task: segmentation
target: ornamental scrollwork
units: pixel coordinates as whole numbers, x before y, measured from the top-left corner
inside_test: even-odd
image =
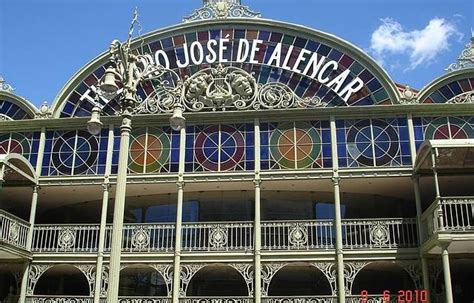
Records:
[[[41,276],[45,272],[53,266],[54,265],[31,265],[29,270],[28,277],[28,281],[27,292],[26,290],[27,295],[33,295],[36,284]]]
[[[312,263],[313,266],[317,268],[325,275],[329,282],[331,287],[332,292],[332,296],[337,294],[337,273],[335,264],[331,262],[315,262],[317,263]]]
[[[59,231],[58,242],[58,246],[61,250],[66,251],[72,249],[75,245],[76,239],[76,235],[75,231],[70,228],[67,227],[63,228]]]
[[[162,264],[150,264],[151,267],[155,269],[158,273],[160,273],[163,278],[167,288],[168,295],[172,295],[173,281],[173,267],[172,265]]]
[[[268,296],[268,292],[271,281],[276,273],[285,266],[288,264],[286,263],[267,263],[262,265],[261,271],[262,275],[262,288],[261,290],[262,296]]]
[[[459,104],[474,103],[474,91],[470,91],[456,96],[446,102],[446,103],[455,104]]]
[[[145,250],[149,248],[150,240],[150,230],[147,228],[143,226],[137,226],[139,227],[135,227],[132,233],[132,238],[131,243],[133,248],[139,251],[141,251]]]
[[[8,237],[9,242],[14,244],[18,244],[18,242],[20,234],[20,226],[17,222],[11,221],[10,224],[9,228]]]
[[[14,88],[9,84],[7,84],[2,76],[0,76],[0,91],[13,92],[14,90]]]
[[[474,66],[474,37],[471,37],[471,40],[469,44],[467,44],[465,48],[461,53],[456,62],[449,65],[446,71],[451,72],[456,71],[467,68],[473,68]]]
[[[83,273],[87,280],[89,284],[90,291],[90,295],[93,296],[94,295],[95,281],[96,267],[95,265],[83,264],[75,265],[75,267],[81,271]]]
[[[180,284],[179,295],[183,297],[185,297],[187,288],[193,276],[201,269],[207,265],[203,264],[190,264],[188,265],[183,265],[181,266],[180,279]]]
[[[389,243],[389,228],[386,222],[381,221],[378,221],[371,223],[369,231],[370,241],[374,246],[379,247],[383,247],[387,244]]]
[[[234,264],[230,264],[228,265],[232,267],[238,271],[244,279],[247,285],[248,291],[249,296],[252,296],[254,292],[254,283],[253,285],[254,279],[254,272],[253,265],[240,263],[236,263]]]
[[[352,287],[356,277],[362,268],[363,268],[370,263],[368,262],[345,262],[344,265],[345,290],[346,294],[352,294]]]
[[[413,281],[415,285],[416,289],[423,289],[422,276],[421,267],[418,261],[412,260],[414,261],[400,261],[398,262],[405,271],[409,274]]]
[[[301,248],[307,245],[308,243],[308,235],[307,228],[304,223],[294,223],[289,227],[288,240],[290,245],[294,248]]]
[[[13,119],[3,114],[0,114],[0,121],[12,121]]]
[[[257,18],[262,17],[260,13],[250,10],[248,6],[245,6],[238,3],[229,3],[223,1],[214,3],[208,2],[202,7],[196,10],[189,16],[183,18],[183,22],[187,23],[188,22],[203,20],[215,19],[236,18]]]
[[[221,249],[225,247],[228,243],[228,232],[226,228],[221,226],[222,225],[214,225],[210,228],[209,233],[209,243],[211,248],[214,249]]]

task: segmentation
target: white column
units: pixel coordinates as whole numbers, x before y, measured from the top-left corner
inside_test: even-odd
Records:
[[[96,272],[94,292],[94,303],[99,303],[100,301],[101,290],[102,280],[103,262],[105,241],[107,218],[108,203],[109,199],[110,189],[109,177],[111,173],[112,162],[114,141],[114,125],[109,125],[108,144],[107,151],[106,166],[103,186],[103,194],[100,225],[99,236],[98,251],[96,267]]]
[[[186,134],[186,129],[184,128],[180,130],[180,148],[179,161],[178,176],[177,187],[178,191],[177,200],[177,209],[175,231],[175,242],[174,261],[173,278],[173,282],[172,303],[179,303],[180,287],[181,261],[181,248],[182,242],[181,238],[182,234],[182,221],[183,209],[184,187],[185,154]]]
[[[127,181],[128,159],[131,126],[131,115],[127,112],[122,115],[123,118],[121,128],[121,137],[118,168],[115,200],[114,207],[113,225],[112,234],[112,241],[110,259],[109,281],[107,297],[107,302],[118,302],[119,283],[122,242],[122,233],[124,216]]]
[[[260,167],[260,133],[259,120],[255,119],[254,125],[255,151],[255,178],[254,182],[255,186],[254,224],[253,229],[254,227],[254,303],[260,303],[261,301],[261,241],[261,190]]]
[[[450,245],[444,245],[440,248],[442,248],[442,254],[443,272],[444,276],[445,292],[445,302],[448,303],[453,303],[452,285],[451,281],[450,268],[449,258],[448,247]]]
[[[336,233],[336,251],[337,273],[337,285],[338,303],[345,303],[345,290],[344,267],[343,247],[342,236],[342,220],[341,216],[340,195],[340,187],[339,185],[340,179],[338,171],[338,160],[337,141],[336,124],[335,117],[331,116],[330,120],[331,134],[332,158],[333,170],[333,174],[332,178],[334,190],[335,223]]]

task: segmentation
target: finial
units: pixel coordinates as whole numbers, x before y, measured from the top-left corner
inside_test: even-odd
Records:
[[[13,92],[14,90],[14,89],[11,85],[6,83],[3,77],[0,74],[0,91],[2,91]]]
[[[241,4],[241,0],[203,0],[203,7],[194,11],[191,15],[183,18],[183,22],[187,22],[203,20],[214,19],[237,18],[257,18],[261,16],[261,14],[257,12],[251,11],[248,7]]]
[[[451,64],[446,70],[446,71],[451,72],[467,68],[473,68],[474,66],[474,33],[472,27],[471,30],[471,36],[470,43],[466,45],[465,49],[463,50],[457,60],[457,62]]]

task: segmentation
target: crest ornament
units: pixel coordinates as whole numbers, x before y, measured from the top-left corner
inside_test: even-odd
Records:
[[[294,223],[290,228],[290,230],[288,236],[289,244],[295,248],[299,248],[303,247],[307,244],[308,240],[307,230],[306,230],[305,226],[300,223]]]
[[[17,243],[19,239],[20,231],[20,227],[17,222],[11,222],[10,224],[8,236],[9,241],[13,243]]]
[[[72,229],[68,228],[64,228],[60,230],[58,238],[58,245],[60,249],[64,250],[68,250],[73,248],[75,244],[76,237],[75,233]]]
[[[143,250],[149,247],[150,241],[150,230],[142,226],[135,228],[132,235],[132,246],[138,250]]]
[[[377,221],[373,223],[372,223],[370,227],[370,240],[375,246],[380,247],[384,246],[385,245],[389,242],[389,230],[387,225],[385,222]]]
[[[240,1],[230,1],[221,0],[217,1],[205,1],[204,6],[196,10],[189,16],[183,18],[183,22],[187,23],[188,22],[204,20],[215,19],[238,18],[257,18],[262,17],[260,13],[252,11],[249,7],[241,4]]]
[[[223,228],[219,225],[217,225],[210,229],[209,236],[209,242],[211,247],[217,249],[221,249],[225,247],[227,245],[228,241],[228,233],[227,229]]]

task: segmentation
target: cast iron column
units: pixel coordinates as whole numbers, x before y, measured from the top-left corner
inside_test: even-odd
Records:
[[[260,167],[260,135],[259,120],[255,119],[254,125],[255,139],[255,176],[254,183],[255,187],[254,218],[254,284],[254,303],[261,303],[261,190]]]
[[[114,209],[111,250],[110,259],[109,284],[107,302],[118,302],[119,281],[120,275],[121,248],[122,244],[122,234],[126,193],[127,180],[128,158],[128,153],[131,128],[131,115],[126,108],[122,114],[121,137],[118,168],[116,190]]]
[[[445,297],[446,303],[453,303],[452,285],[451,281],[450,268],[449,257],[448,248],[449,244],[446,244],[441,247],[442,251],[442,257],[443,269],[445,288]]]

